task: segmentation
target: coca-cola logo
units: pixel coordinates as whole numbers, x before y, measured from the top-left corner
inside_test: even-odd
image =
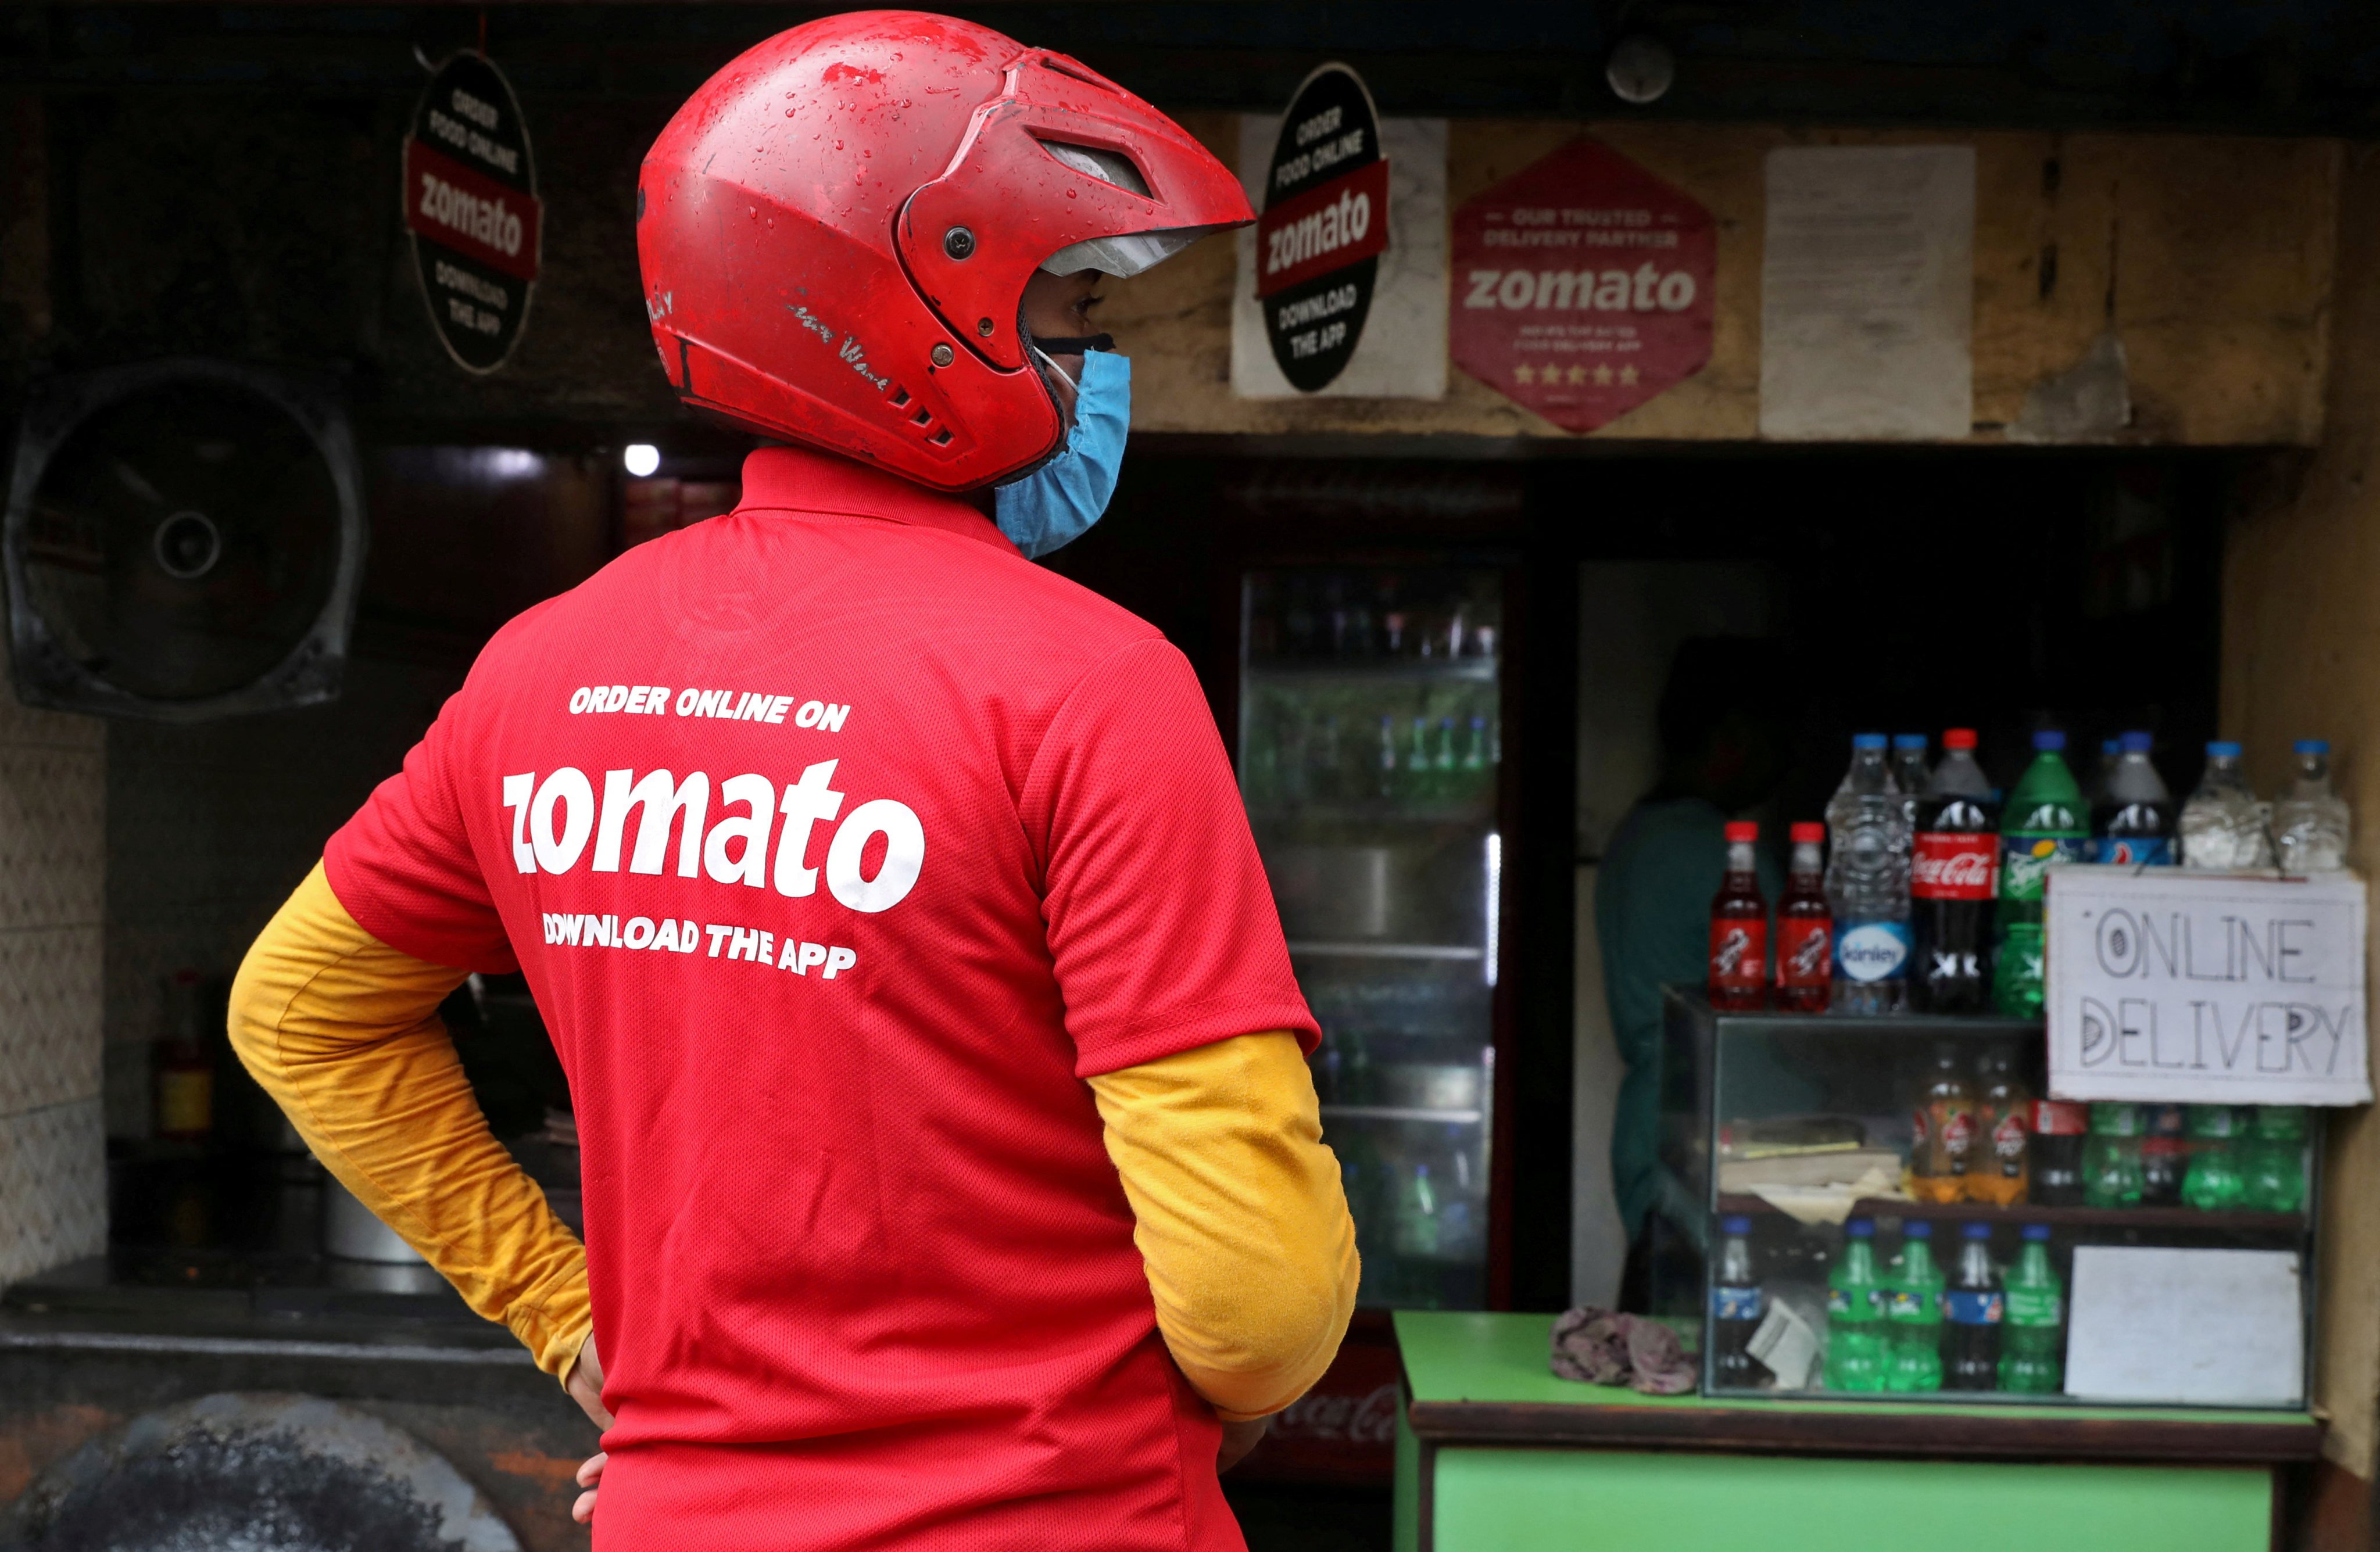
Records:
[[[1979,900],[1992,898],[1996,879],[1994,838],[1988,835],[1929,832],[1916,835],[1912,858],[1912,893],[1918,898]]]
[[[1363,1445],[1393,1444],[1397,1413],[1397,1386],[1391,1381],[1360,1396],[1347,1393],[1313,1391],[1275,1416],[1270,1433],[1280,1438],[1297,1438]]]

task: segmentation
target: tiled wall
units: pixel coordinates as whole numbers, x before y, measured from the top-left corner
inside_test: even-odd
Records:
[[[0,685],[0,1283],[103,1249],[106,1232],[104,1137],[102,1114],[102,1043],[105,764],[104,729],[94,720],[29,710]]]

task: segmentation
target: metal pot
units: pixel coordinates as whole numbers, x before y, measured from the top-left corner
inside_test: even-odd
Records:
[[[342,1259],[390,1266],[427,1266],[423,1258],[335,1178],[325,1173],[322,1184],[322,1245],[325,1255]]]
[[[1467,1111],[1480,1109],[1483,1072],[1479,1064],[1392,1063],[1378,1068],[1377,1080],[1383,1103],[1395,1107],[1437,1110]]]

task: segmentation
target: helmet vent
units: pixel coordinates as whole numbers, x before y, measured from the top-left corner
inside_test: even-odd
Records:
[[[953,432],[947,428],[943,428],[929,439],[931,444],[938,446],[943,446],[949,444],[953,439]]]
[[[1038,139],[1038,143],[1056,160],[1076,171],[1147,199],[1150,188],[1134,163],[1120,152],[1055,140]]]
[[[893,385],[889,401],[892,407],[898,408],[905,406],[910,401],[911,396],[904,387]]]
[[[1091,74],[1088,70],[1055,55],[1044,55],[1040,62],[1044,67],[1057,74],[1111,93],[1116,93],[1118,90],[1114,85]]]
[[[913,424],[921,427],[929,426],[933,419],[930,410],[921,406],[911,418]]]

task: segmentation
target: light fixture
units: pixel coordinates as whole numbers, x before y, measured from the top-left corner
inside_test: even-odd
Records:
[[[651,444],[639,443],[626,445],[623,453],[623,465],[627,473],[638,479],[654,475],[660,466],[661,456],[659,449]]]
[[[1607,79],[1615,95],[1624,102],[1640,105],[1655,103],[1668,92],[1675,79],[1675,58],[1666,44],[1647,34],[1636,33],[1622,38],[1613,49],[1607,62]]]

